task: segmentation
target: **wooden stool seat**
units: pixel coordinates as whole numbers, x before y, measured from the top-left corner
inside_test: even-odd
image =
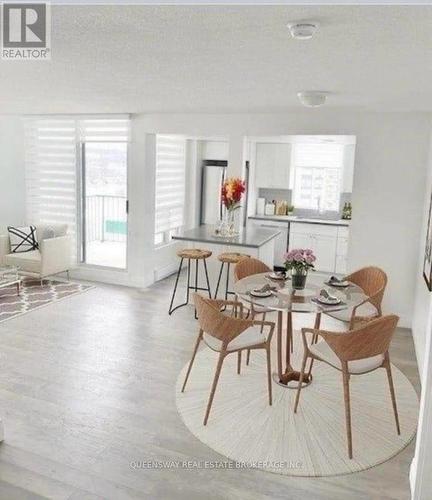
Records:
[[[212,252],[208,250],[196,249],[182,249],[177,252],[177,256],[181,258],[191,259],[194,260],[205,259],[211,256]]]
[[[235,264],[239,262],[244,258],[248,258],[251,256],[250,255],[234,252],[225,252],[227,253],[222,253],[217,256],[218,260],[224,263]]]

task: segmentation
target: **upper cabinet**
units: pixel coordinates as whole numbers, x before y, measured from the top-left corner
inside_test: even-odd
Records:
[[[255,182],[256,188],[264,188],[289,189],[290,162],[291,160],[291,144],[283,143],[258,143],[256,145]]]

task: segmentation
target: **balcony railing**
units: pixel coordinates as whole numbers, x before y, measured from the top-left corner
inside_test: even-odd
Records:
[[[89,243],[96,241],[121,242],[125,242],[127,237],[127,211],[126,209],[127,201],[126,197],[120,196],[94,195],[90,195],[86,197],[86,242]]]

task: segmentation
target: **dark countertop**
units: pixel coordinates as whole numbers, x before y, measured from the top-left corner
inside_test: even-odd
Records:
[[[314,224],[326,225],[337,226],[344,226],[349,227],[350,223],[350,220],[338,219],[340,220],[325,219],[309,218],[305,218],[293,216],[273,215],[256,215],[252,216],[249,216],[249,219],[262,220],[281,222],[299,223]]]
[[[259,228],[253,227],[247,228],[243,228],[238,236],[231,238],[225,238],[216,236],[214,232],[216,228],[212,225],[201,225],[201,226],[185,231],[178,235],[172,236],[172,240],[191,241],[224,245],[246,247],[258,248],[267,243],[280,234],[280,231],[264,228]]]

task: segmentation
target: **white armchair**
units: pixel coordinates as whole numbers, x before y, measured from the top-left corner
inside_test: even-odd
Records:
[[[7,265],[14,265],[19,267],[21,273],[37,277],[41,280],[48,276],[63,272],[68,273],[71,266],[72,246],[72,239],[67,233],[67,226],[63,225],[53,225],[49,226],[36,226],[36,232],[39,245],[39,249],[31,251],[18,253],[11,253],[9,235],[0,235],[0,264]]]

